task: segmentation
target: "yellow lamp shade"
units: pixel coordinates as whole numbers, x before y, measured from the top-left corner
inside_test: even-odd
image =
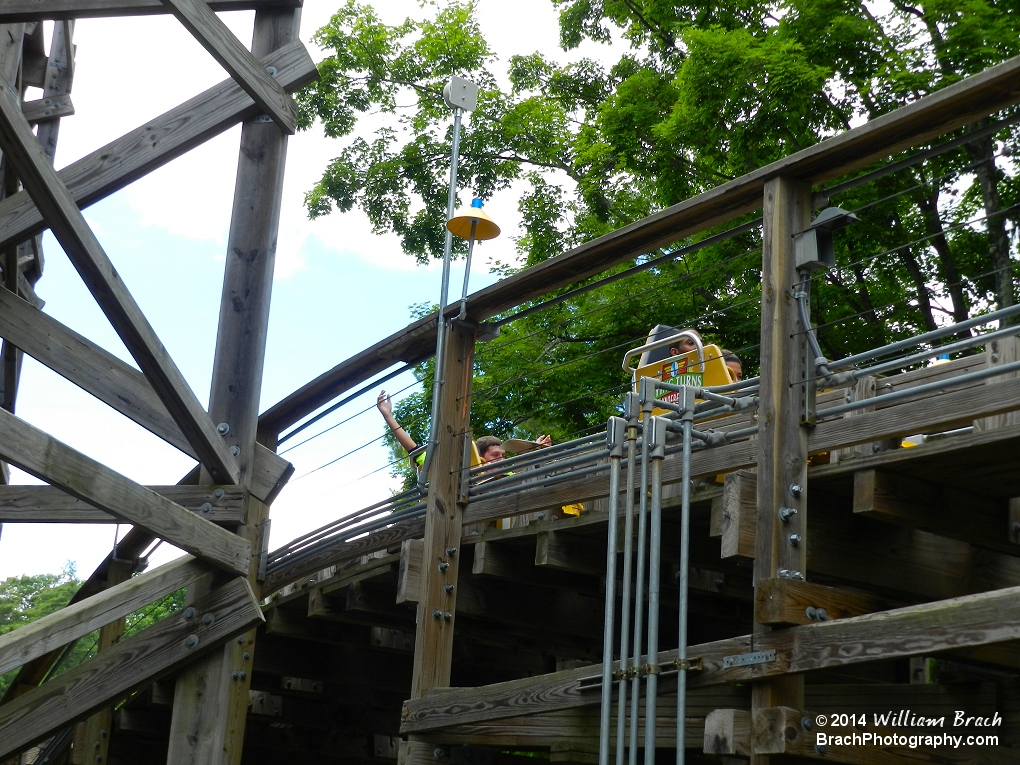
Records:
[[[446,224],[449,231],[454,235],[463,239],[469,239],[471,235],[472,222],[477,221],[475,228],[474,237],[476,241],[490,240],[498,236],[501,232],[499,227],[482,209],[482,200],[475,198],[470,207],[458,211]]]

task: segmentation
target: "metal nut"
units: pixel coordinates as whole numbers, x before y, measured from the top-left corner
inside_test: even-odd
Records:
[[[240,455],[240,447],[236,445],[232,445],[229,450],[232,456],[237,457]]]
[[[801,726],[804,731],[809,732],[813,729],[814,721],[810,716],[803,716],[801,719]]]
[[[213,498],[219,500],[225,498],[225,490],[221,488],[216,488],[213,492]]]
[[[185,620],[190,620],[194,618],[197,613],[195,608],[189,606],[184,610],[182,615]]]
[[[212,503],[205,502],[200,507],[200,511],[205,514],[211,513],[213,509]]]
[[[202,624],[206,626],[211,626],[215,621],[215,617],[212,613],[207,613],[203,615],[201,620]]]
[[[438,564],[438,569],[440,572],[444,572],[448,570],[450,565],[448,562],[444,561]]]
[[[228,434],[230,430],[229,424],[225,422],[221,422],[216,426],[216,430],[219,435],[223,436]]]
[[[447,556],[451,557],[455,556],[457,552],[457,548],[455,547],[447,547],[445,552]]]
[[[196,647],[199,643],[199,638],[195,635],[189,635],[185,641],[185,646],[188,648],[192,648]]]
[[[790,545],[795,547],[799,546],[799,545],[802,540],[802,536],[798,534],[790,534],[788,538]]]
[[[792,484],[789,489],[791,494],[795,497],[800,497],[803,492],[803,487],[799,484]]]

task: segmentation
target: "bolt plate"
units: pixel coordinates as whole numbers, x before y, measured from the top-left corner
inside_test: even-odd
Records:
[[[776,661],[776,650],[761,651],[724,657],[722,662],[723,668],[728,668],[760,664]]]

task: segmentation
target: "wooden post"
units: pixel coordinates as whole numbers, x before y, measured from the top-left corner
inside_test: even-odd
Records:
[[[763,223],[763,243],[761,377],[759,419],[757,495],[758,510],[754,570],[754,584],[779,576],[801,578],[806,571],[807,430],[800,424],[801,388],[804,372],[805,345],[792,294],[799,279],[795,269],[793,235],[806,227],[810,221],[810,188],[805,184],[780,177],[765,183]],[[752,688],[752,718],[755,710],[781,706],[803,707],[803,678],[782,677],[755,683]],[[755,621],[753,633],[756,638],[772,629]],[[752,754],[752,765],[767,765],[768,756]],[[779,508],[797,511],[781,521]]]
[[[985,349],[985,356],[986,364],[990,367],[1000,366],[1020,360],[1020,338],[1013,336],[991,341]],[[974,429],[978,432],[984,432],[1020,423],[1020,412],[1015,411],[1004,414],[974,420]],[[1014,372],[986,379],[985,384],[994,385],[1008,379],[1015,379],[1018,375]]]
[[[76,726],[71,756],[71,765],[93,765],[97,763],[106,763],[107,759],[113,710],[107,706]],[[121,617],[100,628],[97,651],[101,652],[112,648],[124,634],[126,623],[126,617]],[[117,561],[111,565],[106,586],[110,588],[131,578],[133,561]]]
[[[452,666],[452,653],[456,612],[458,575],[464,505],[458,503],[460,471],[465,433],[469,435],[470,400],[474,341],[474,330],[460,323],[453,323],[447,331],[446,354],[443,367],[444,383],[439,404],[439,444],[431,467],[422,558],[420,599],[418,605],[411,699],[421,698],[429,689],[449,686]],[[421,761],[426,748],[431,753],[432,746],[412,741],[410,746],[401,750],[402,763]]]
[[[258,416],[287,143],[287,137],[276,125],[256,118],[243,124],[211,389],[209,412],[215,423],[227,423],[226,442],[240,449],[241,485],[249,489],[252,482]],[[241,759],[252,669],[255,631],[228,642],[224,648],[178,675],[170,737],[168,762],[236,765]],[[260,58],[298,38],[300,10],[258,11],[251,53]],[[268,532],[268,506],[248,494],[245,519],[237,532],[252,543],[253,555],[248,578],[257,595],[259,555]]]

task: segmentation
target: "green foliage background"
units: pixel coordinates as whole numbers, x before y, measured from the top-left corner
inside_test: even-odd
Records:
[[[604,55],[563,64],[549,50],[498,62],[487,43],[472,2],[427,3],[420,17],[389,27],[368,4],[348,0],[315,38],[329,53],[320,68],[324,77],[299,95],[302,126],[319,120],[340,149],[306,199],[312,217],[361,208],[378,231],[396,231],[407,254],[422,263],[442,255],[451,117],[441,98],[442,85],[455,73],[479,83],[479,101],[462,134],[459,183],[463,202],[468,196],[518,195],[524,230],[515,242],[517,256],[497,265],[501,274],[511,274],[925,96],[1020,52],[1020,2],[1009,0],[903,2],[879,6],[853,0],[550,0],[559,11],[561,47],[570,52],[587,40],[602,44]],[[826,354],[839,357],[1016,301],[1017,175],[1009,154],[1017,143],[1017,128],[1012,125],[926,162],[834,196],[830,203],[859,212],[863,222],[839,234],[836,269],[813,283],[814,315]],[[760,234],[751,231],[506,325],[500,338],[478,348],[472,422],[476,433],[531,437],[548,431],[558,440],[600,426],[618,407],[625,379],[618,360],[657,323],[694,327],[745,357],[745,372],[756,373],[760,290]],[[418,370],[425,389],[398,402],[395,414],[420,443],[427,427],[430,368]],[[371,133],[360,128],[363,114],[388,114],[385,126]],[[666,253],[717,232],[665,246]],[[618,271],[663,251],[645,254]]]

